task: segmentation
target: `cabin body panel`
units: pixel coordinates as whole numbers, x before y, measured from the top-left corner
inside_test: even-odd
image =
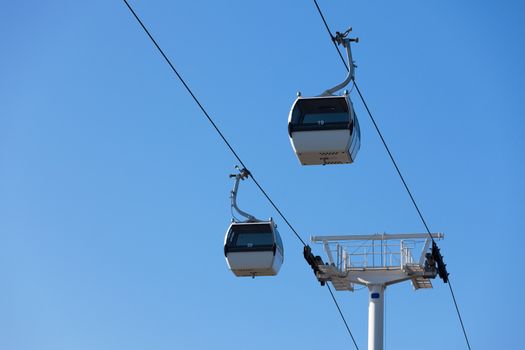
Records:
[[[298,97],[291,109],[288,121],[288,130],[292,147],[298,159],[302,165],[348,164],[354,161],[360,146],[360,128],[352,104],[348,96],[338,96]]]
[[[227,255],[227,262],[230,269],[237,277],[251,276],[273,276],[278,274],[283,261],[283,256],[276,252],[274,256],[273,251],[259,251],[257,252],[229,252]]]
[[[298,158],[302,165],[338,164],[351,163],[353,160],[349,151],[351,138],[349,130],[310,131],[292,132],[292,146]]]

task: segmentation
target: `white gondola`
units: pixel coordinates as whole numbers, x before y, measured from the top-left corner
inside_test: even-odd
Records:
[[[224,241],[224,254],[229,268],[236,276],[241,277],[272,276],[277,275],[284,260],[284,248],[276,225],[271,218],[267,221],[260,220],[238,208],[236,200],[239,182],[249,176],[249,172],[245,169],[242,169],[239,174],[230,176],[236,178],[234,186],[231,192],[231,206],[241,215],[248,219],[245,221],[238,221],[234,219],[227,230]]]
[[[284,260],[284,251],[281,238],[272,219],[268,221],[242,222],[232,222],[226,234],[224,245],[224,253],[230,270],[238,277],[248,276],[252,277],[259,276],[272,276],[277,275]]]
[[[360,146],[360,131],[359,124],[349,97],[347,94],[339,96],[305,97],[298,96],[290,112],[288,128],[291,143],[294,151],[302,165],[348,164],[354,161]]]
[[[346,91],[341,97],[332,94],[340,90],[353,80],[355,67],[351,56],[350,42],[358,40],[345,38],[350,30],[343,34],[338,33],[336,40],[346,48],[349,65],[349,73],[343,82],[315,97],[303,97],[299,94],[290,111],[288,121],[288,129],[291,145],[301,164],[306,165],[348,164],[354,161],[360,147],[360,127],[350,97]]]

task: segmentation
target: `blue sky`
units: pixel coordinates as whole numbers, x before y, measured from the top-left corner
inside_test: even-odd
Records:
[[[0,270],[0,349],[37,349],[239,349],[353,347],[326,289],[320,287],[303,259],[301,245],[251,182],[243,182],[238,205],[260,217],[275,217],[286,248],[285,264],[277,278],[236,279],[225,264],[221,242],[230,220],[229,193],[232,183],[228,177],[237,163],[129,13],[122,1],[65,2],[5,1],[0,12]],[[334,31],[352,27],[361,40],[352,50],[358,66],[355,76],[432,230],[447,235],[441,245],[473,349],[515,348],[520,339],[524,286],[519,274],[523,236],[524,181],[523,132],[525,3],[519,1],[345,2],[318,1]],[[314,96],[343,79],[345,72],[311,1],[225,2],[202,1],[174,2],[157,0],[130,2],[248,166],[304,238],[319,234],[421,232],[422,226],[355,92],[351,94],[362,128],[362,146],[355,165],[329,167],[301,167],[290,148],[286,126],[288,112],[298,90]],[[400,349],[466,349],[447,285],[434,281],[435,289],[414,292],[409,282],[388,288],[386,299],[386,348]],[[367,292],[336,293],[360,348],[367,348]]]

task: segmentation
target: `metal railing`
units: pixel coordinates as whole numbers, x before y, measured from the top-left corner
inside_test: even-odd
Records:
[[[403,268],[407,264],[420,263],[414,259],[413,250],[417,247],[425,243],[414,240],[397,240],[392,241],[384,240],[370,240],[361,242],[356,241],[341,243],[343,242],[324,242],[324,247],[328,257],[328,261],[339,270],[343,272],[349,269],[358,268],[356,269],[367,268],[386,268],[390,269],[395,268]]]

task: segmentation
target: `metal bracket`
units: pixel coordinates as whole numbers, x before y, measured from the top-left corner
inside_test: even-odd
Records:
[[[437,267],[439,277],[443,280],[444,283],[448,283],[448,278],[449,274],[446,268],[446,264],[444,262],[443,257],[440,252],[440,249],[435,241],[432,241],[431,255],[432,255],[433,260],[435,260]]]
[[[346,48],[348,67],[348,74],[345,80],[341,83],[323,92],[320,96],[332,96],[335,92],[340,90],[350,83],[351,81],[355,79],[355,68],[356,66],[352,58],[351,47],[351,42],[359,43],[359,38],[347,38],[348,34],[352,31],[352,27],[343,33],[336,32],[336,36],[331,39],[337,44],[343,46]]]
[[[314,256],[309,245],[305,245],[303,251],[303,255],[305,259],[312,269],[316,277],[322,286],[324,286],[327,281],[328,276],[324,276],[326,275],[320,270],[320,266],[324,266],[324,262],[320,256]]]
[[[236,202],[237,197],[238,189],[240,181],[248,178],[251,174],[247,169],[243,168],[241,170],[238,166],[234,167],[240,172],[237,174],[230,174],[230,178],[235,177],[235,181],[233,189],[231,191],[231,207],[237,211],[241,215],[245,217],[247,222],[261,221],[252,215],[240,209],[237,205],[237,200]]]

